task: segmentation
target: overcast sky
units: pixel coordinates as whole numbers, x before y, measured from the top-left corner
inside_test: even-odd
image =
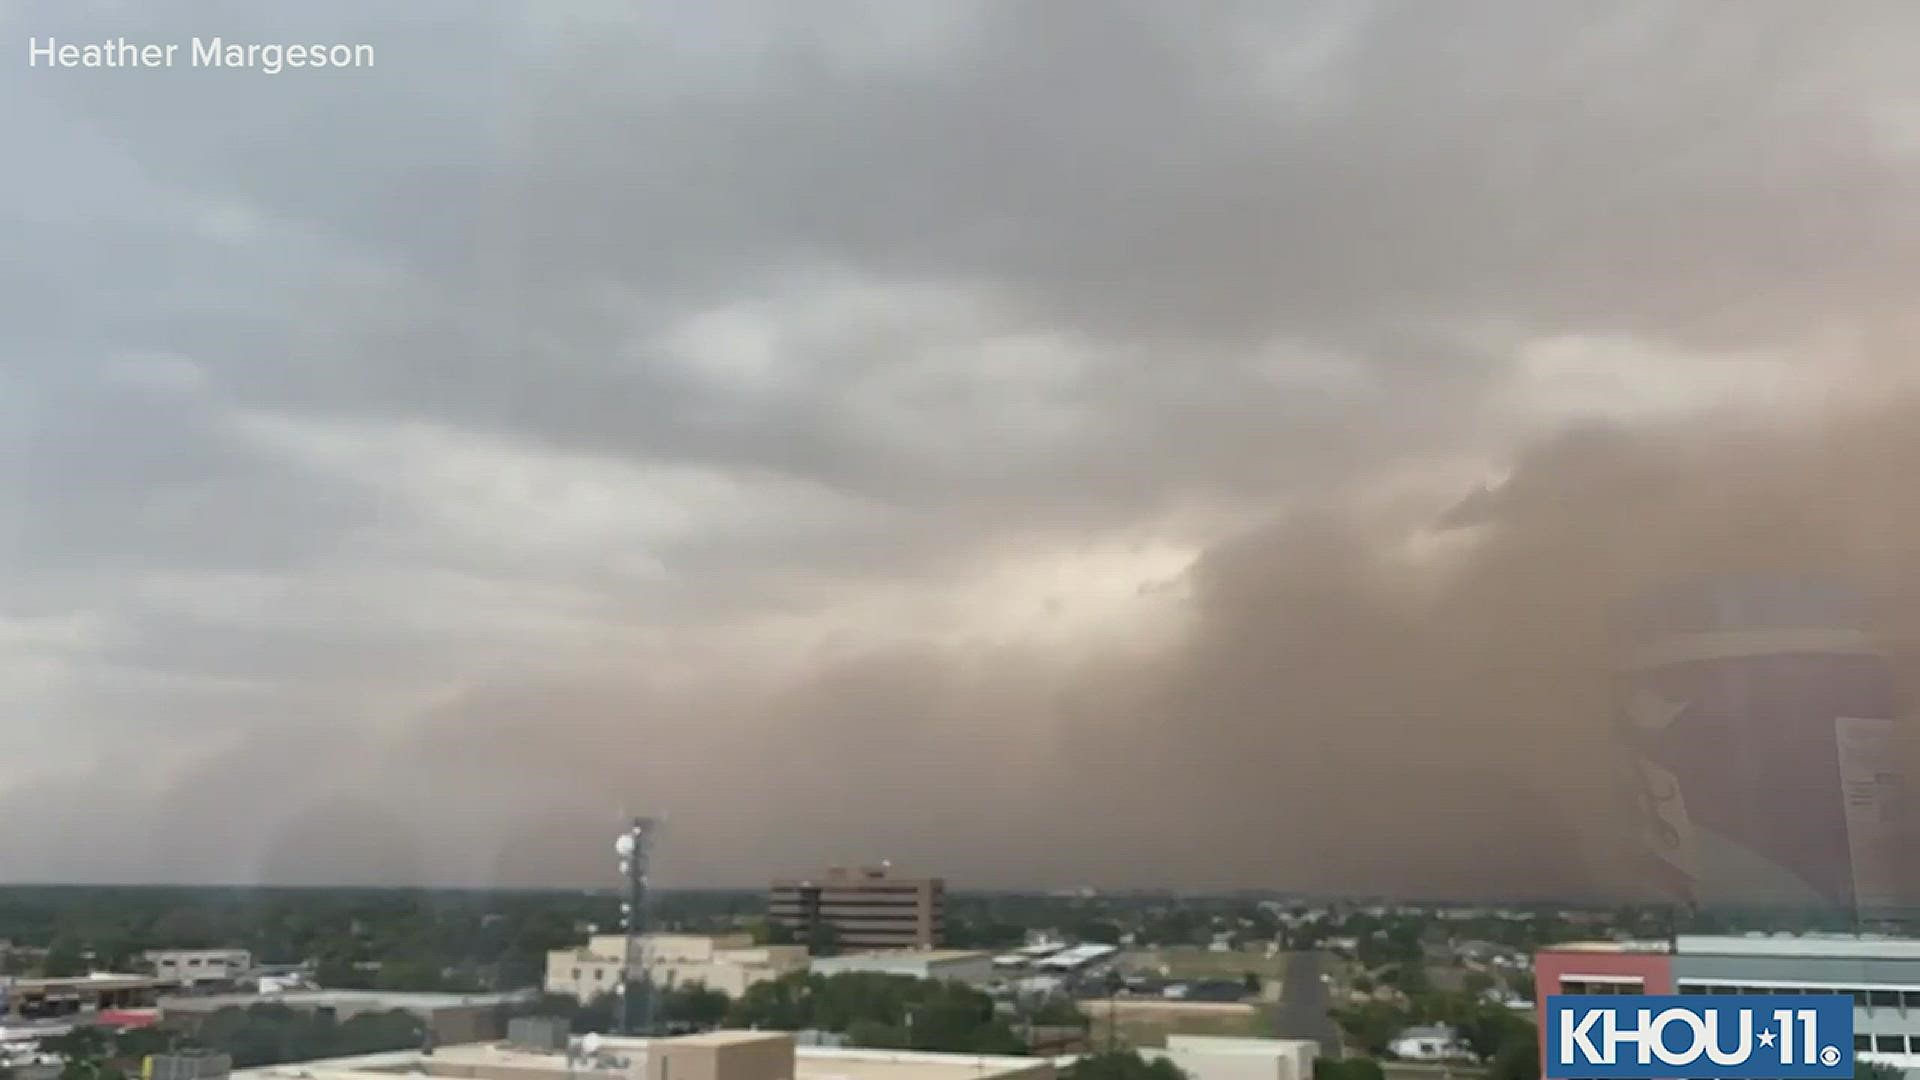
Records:
[[[1912,373],[1920,276],[1920,10],[1906,4],[646,2],[0,3],[0,811],[0,879],[604,883],[621,814],[663,814],[662,884],[739,883],[883,856],[963,885],[1228,884],[1434,891],[1605,889],[1613,879],[1586,827],[1602,611],[1634,582],[1731,564],[1838,566],[1885,591],[1920,576]],[[237,41],[372,43],[378,66],[348,71],[50,71],[26,66],[29,37],[188,43],[195,34]]]

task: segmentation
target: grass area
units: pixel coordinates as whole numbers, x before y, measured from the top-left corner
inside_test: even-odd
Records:
[[[1089,1002],[1082,1005],[1091,1020],[1090,1038],[1094,1048],[1105,1049],[1111,1036],[1115,1044],[1124,1047],[1164,1047],[1169,1034],[1252,1036],[1266,1034],[1262,1015],[1253,1008],[1236,1009],[1230,1006],[1213,1008],[1125,1001],[1110,1012],[1104,1002]]]
[[[1263,950],[1219,953],[1196,947],[1170,947],[1124,952],[1119,965],[1130,971],[1159,974],[1164,968],[1169,977],[1177,979],[1221,978],[1239,978],[1250,971],[1270,980],[1279,978],[1285,970],[1286,953],[1268,957]]]

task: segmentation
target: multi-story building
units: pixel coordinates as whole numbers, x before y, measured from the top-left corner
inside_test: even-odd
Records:
[[[190,987],[208,983],[228,983],[244,977],[254,967],[252,954],[246,949],[166,949],[146,951],[143,955],[159,978],[174,981]]]
[[[899,948],[930,949],[941,945],[944,934],[944,882],[938,878],[907,878],[894,875],[889,865],[875,867],[831,868],[822,879],[776,880],[770,888],[768,914],[771,922],[790,928],[803,942],[823,926],[831,929],[836,944],[844,949],[863,950]]]
[[[702,985],[738,998],[749,986],[807,968],[806,947],[754,945],[750,935],[649,934],[641,936],[634,972],[636,980],[643,972],[650,983],[658,987]],[[594,935],[583,947],[549,952],[545,984],[548,993],[568,995],[584,1001],[612,991],[619,985],[625,954],[625,938],[621,935]]]
[[[1920,1067],[1920,940],[1865,936],[1759,935],[1740,936],[1680,936],[1671,942],[1604,942],[1557,945],[1536,954],[1536,990],[1541,1024],[1548,994],[1848,994],[1854,999],[1855,1051],[1861,1058],[1900,1068],[1912,1077]]]

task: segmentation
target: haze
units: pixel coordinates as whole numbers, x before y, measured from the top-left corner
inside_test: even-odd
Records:
[[[1920,11],[1908,5],[1015,3],[135,4],[0,3],[0,244],[0,876],[11,880],[605,884],[622,813],[664,814],[658,884],[735,884],[880,857],[961,885],[1233,885],[1445,895],[1620,893],[1605,817],[1606,611],[1645,584],[1708,570],[1834,571],[1874,596],[1905,676],[1920,673],[1920,406],[1912,396],[1920,257]],[[28,35],[173,41],[215,32],[235,41],[371,41],[379,66],[352,72],[45,72],[22,61]]]

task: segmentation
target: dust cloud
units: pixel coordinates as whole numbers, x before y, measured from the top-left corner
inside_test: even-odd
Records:
[[[406,823],[442,830],[434,805],[484,806],[501,828],[466,832],[465,843],[495,847],[479,876],[502,883],[597,882],[607,875],[598,843],[624,808],[662,814],[661,881],[754,883],[761,875],[868,857],[942,872],[963,885],[1068,884],[1272,887],[1414,896],[1622,897],[1640,894],[1611,764],[1614,648],[1609,620],[1623,600],[1702,573],[1840,576],[1873,600],[1874,633],[1892,655],[1903,687],[1920,671],[1920,400],[1906,398],[1782,417],[1731,413],[1700,422],[1596,426],[1561,432],[1530,447],[1503,481],[1446,503],[1304,506],[1208,549],[1182,577],[1177,631],[1154,644],[1062,659],[1015,649],[874,647],[777,679],[749,670],[668,691],[639,678],[548,693],[532,686],[451,703],[374,772],[403,793]]]

